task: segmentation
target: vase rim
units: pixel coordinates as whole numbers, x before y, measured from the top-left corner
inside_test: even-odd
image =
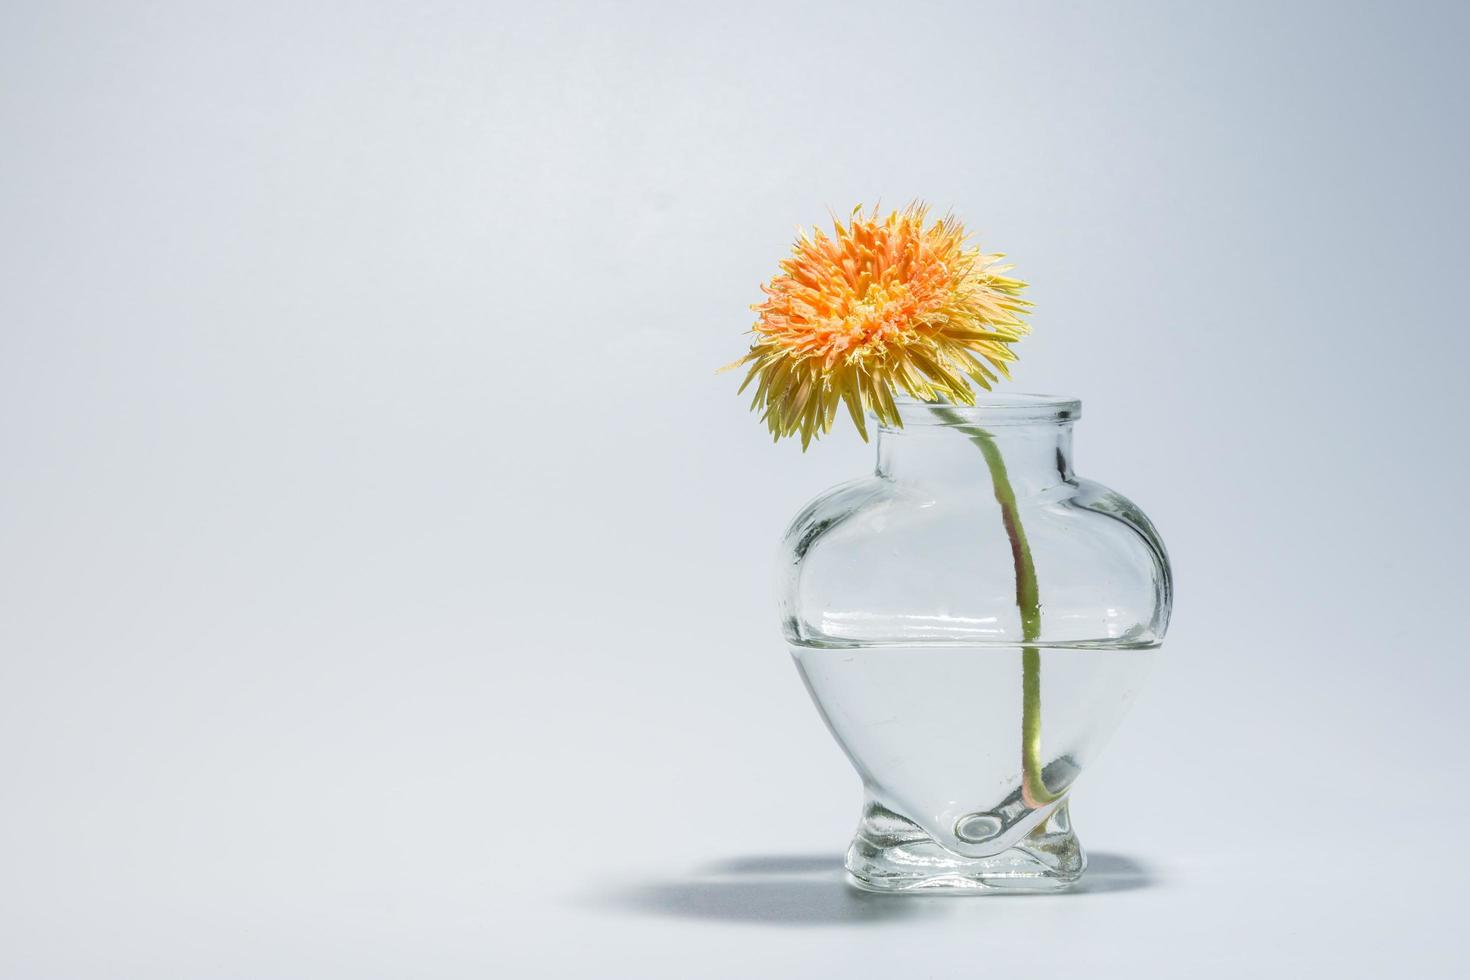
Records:
[[[894,399],[904,426],[944,426],[974,424],[989,426],[1051,423],[1056,424],[1072,422],[1081,417],[1081,402],[1077,399],[1045,394],[1018,392],[977,392],[974,405],[924,401],[902,393],[895,394]]]

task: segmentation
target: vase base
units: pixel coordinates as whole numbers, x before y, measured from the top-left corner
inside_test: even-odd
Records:
[[[913,822],[871,800],[867,803],[857,832],[847,852],[845,863],[850,884],[866,891],[886,893],[910,892],[963,894],[993,891],[1051,892],[1067,889],[1079,880],[1086,866],[1086,857],[1070,823],[1065,799],[1019,844],[997,855],[977,859],[967,858],[941,846]]]

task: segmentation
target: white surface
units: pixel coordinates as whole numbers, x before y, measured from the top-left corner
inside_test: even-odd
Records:
[[[1464,435],[1467,21],[1460,5],[955,5],[9,4],[0,11],[0,916],[0,977],[15,978],[974,976],[1026,971],[1133,977],[1461,976],[1466,742]],[[806,454],[770,443],[716,367],[740,355],[752,303],[798,224],[878,198],[951,206],[1034,283],[1035,334],[1023,344],[1017,388],[1080,396],[1077,469],[1138,500],[1160,526],[1179,572],[1175,621],[1154,683],[1076,793],[1075,822],[1100,866],[1076,896],[904,903],[853,897],[834,878],[859,805],[856,781],[807,702],[771,622],[770,563],[778,533],[807,497],[870,466],[870,450],[845,433]]]

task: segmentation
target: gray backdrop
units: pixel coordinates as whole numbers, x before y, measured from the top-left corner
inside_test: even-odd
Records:
[[[1464,444],[1468,8],[1453,4],[83,4],[8,2],[0,11],[0,971],[5,978],[960,976],[1035,969],[1137,976],[1449,976],[1458,972],[1466,726]],[[846,430],[808,453],[773,445],[717,367],[742,353],[757,291],[801,225],[856,204],[917,198],[957,212],[1033,284],[1035,334],[1022,344],[1016,389],[1081,397],[1077,469],[1132,496],[1157,520],[1177,565],[1176,619],[1152,687],[1075,795],[1074,814],[1097,871],[1080,894],[1036,899],[881,901],[845,892],[836,868],[857,813],[858,784],[810,707],[775,630],[770,579],[776,537],[806,498],[871,466],[871,451]]]

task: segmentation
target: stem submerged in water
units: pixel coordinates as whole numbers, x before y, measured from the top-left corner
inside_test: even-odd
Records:
[[[1062,795],[1049,790],[1042,777],[1041,734],[1041,674],[1040,651],[1033,643],[1040,637],[1041,626],[1039,592],[1034,563],[1020,518],[1016,498],[1003,459],[992,435],[984,430],[966,423],[962,415],[950,408],[930,406],[937,416],[958,427],[982,452],[991,475],[995,498],[1001,509],[1003,521],[1011,545],[1016,581],[1016,600],[1022,623],[1022,762],[1023,770],[1022,797],[1027,806],[1035,809],[1055,801]]]

